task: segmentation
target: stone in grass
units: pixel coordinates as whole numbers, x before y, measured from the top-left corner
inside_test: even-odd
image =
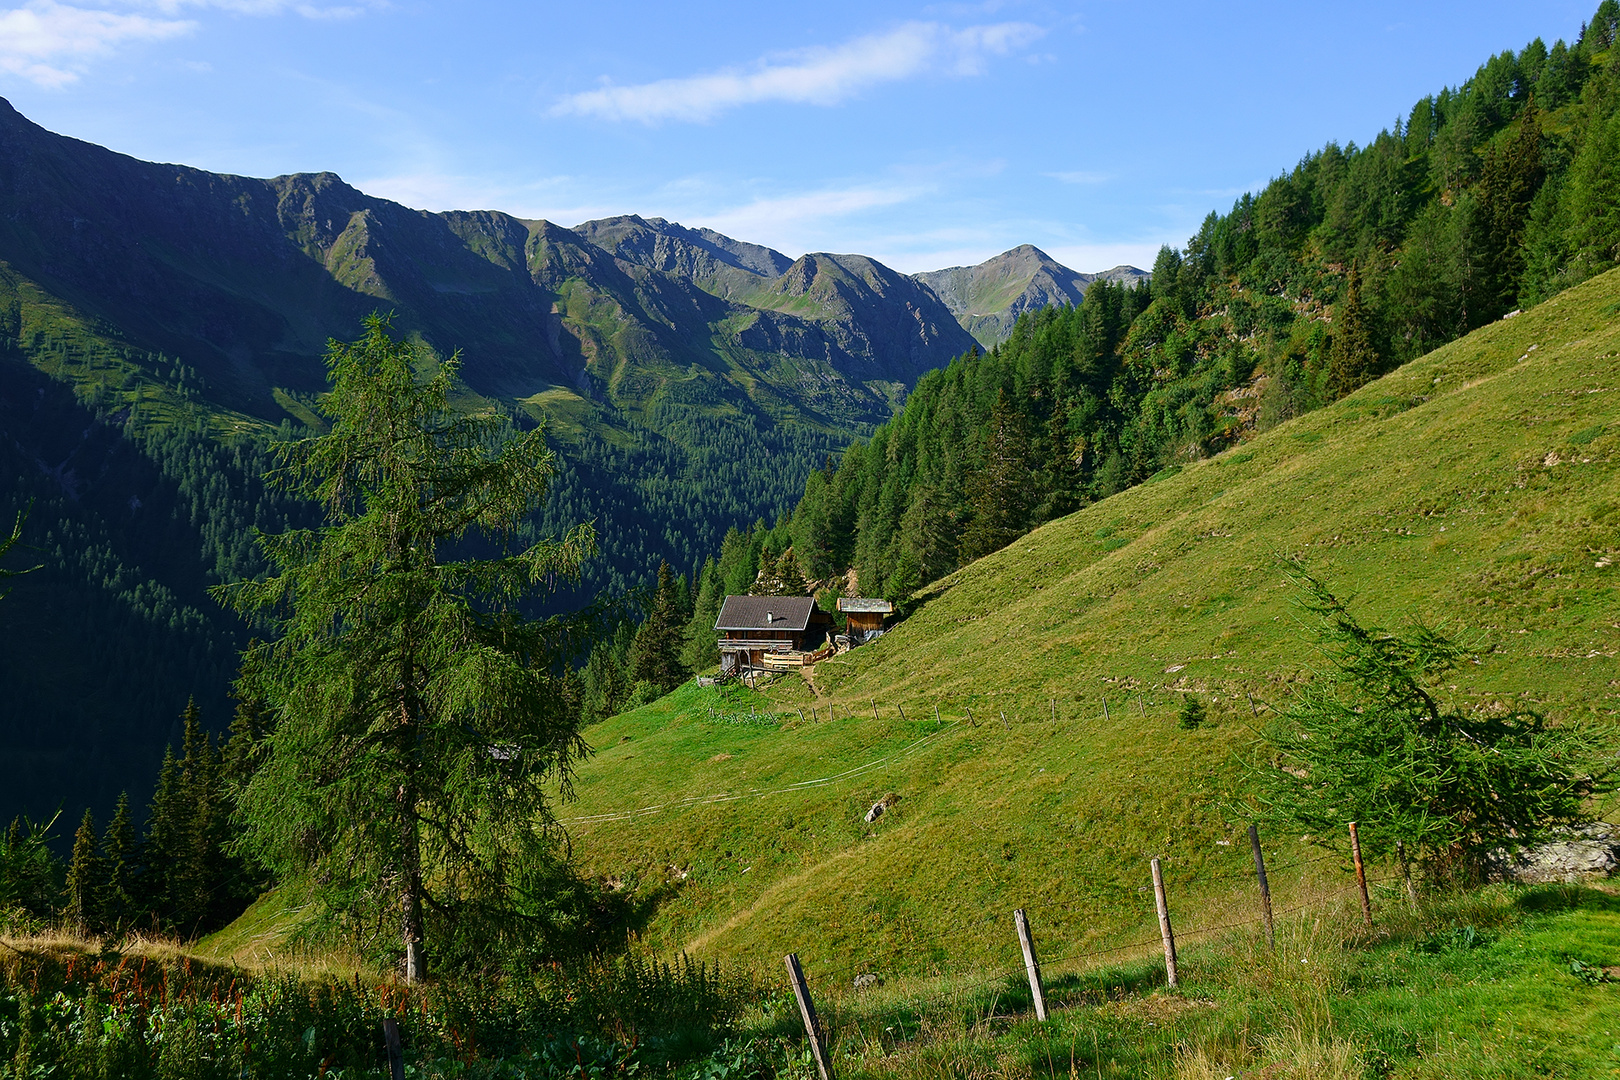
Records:
[[[882,985],[883,980],[874,973],[867,972],[856,975],[853,980],[853,988],[859,990]]]
[[[1184,730],[1196,730],[1203,724],[1206,718],[1206,710],[1201,700],[1194,695],[1187,695],[1183,699],[1179,717],[1179,727]]]
[[[1554,830],[1552,839],[1538,845],[1511,850],[1506,848],[1499,849],[1487,857],[1487,873],[1492,879],[1525,883],[1572,883],[1610,876],[1620,869],[1620,825],[1598,822],[1572,828]]]
[[[891,793],[886,795],[872,806],[866,814],[864,819],[866,823],[873,823],[900,800],[901,796],[895,793]]]

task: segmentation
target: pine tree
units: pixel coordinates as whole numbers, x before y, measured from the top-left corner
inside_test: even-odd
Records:
[[[105,929],[123,929],[133,924],[138,913],[139,871],[140,853],[127,792],[120,795],[112,818],[103,836],[101,855],[105,876],[102,911]]]
[[[98,851],[98,836],[91,811],[87,807],[74,838],[65,886],[66,914],[77,934],[86,936],[101,931],[103,919],[104,866]]]
[[[1353,262],[1350,268],[1345,296],[1336,315],[1329,362],[1329,384],[1334,397],[1342,397],[1374,378],[1378,373],[1380,360],[1373,346],[1370,319],[1361,296],[1362,282],[1358,265]]]

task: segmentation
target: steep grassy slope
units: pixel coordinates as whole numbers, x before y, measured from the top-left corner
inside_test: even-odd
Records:
[[[1620,695],[1620,609],[1612,580],[1620,554],[1620,270],[1435,351],[1329,407],[1273,430],[1235,451],[1177,469],[1042,528],[929,588],[918,612],[879,642],[815,669],[814,686],[788,680],[766,695],[723,696],[694,686],[587,732],[598,752],[579,775],[570,831],[586,864],[647,898],[652,942],[766,965],[793,948],[822,976],[862,964],[893,972],[1005,963],[1010,909],[1035,905],[1046,950],[1054,956],[1138,937],[1152,919],[1146,859],[1164,854],[1172,889],[1195,926],[1251,912],[1241,814],[1230,812],[1239,755],[1253,744],[1251,703],[1281,702],[1314,658],[1280,565],[1294,557],[1341,592],[1369,622],[1440,621],[1483,637],[1489,652],[1453,689],[1465,702],[1515,701],[1557,717],[1615,717]],[[1344,881],[1335,861],[1289,866],[1311,856],[1297,837],[1270,837],[1284,905]],[[1203,694],[1214,721],[1198,732],[1175,727],[1184,693]],[[902,798],[871,826],[862,814],[886,793]],[[793,717],[779,725],[750,714],[772,707]]]

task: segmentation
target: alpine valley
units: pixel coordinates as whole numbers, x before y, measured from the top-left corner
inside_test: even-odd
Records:
[[[1020,312],[1079,301],[1093,279],[1141,280],[1135,267],[1076,274],[1027,244],[981,265],[906,276],[864,256],[814,253],[799,257],[655,218],[617,217],[566,227],[491,211],[427,213],[363,194],[329,172],[254,179],[138,160],[37,127],[0,98],[0,516],[27,511],[25,562],[41,563],[0,607],[0,750],[13,763],[0,814],[44,814],[60,801],[106,812],[120,789],[145,785],[190,696],[215,729],[229,717],[228,685],[248,629],[207,597],[206,586],[259,571],[252,533],[309,517],[260,483],[268,437],[324,427],[312,405],[325,386],[325,343],[357,337],[363,317],[381,310],[434,357],[461,352],[464,405],[504,409],[521,425],[545,424],[564,465],[537,530],[594,520],[602,549],[569,601],[626,594],[650,580],[662,559],[688,573],[729,529],[789,510],[813,469],[890,418],[922,374],[1006,337]]]

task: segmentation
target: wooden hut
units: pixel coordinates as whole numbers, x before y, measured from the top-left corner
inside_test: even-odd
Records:
[[[859,645],[883,634],[885,620],[894,610],[893,602],[881,599],[840,597],[837,601],[837,610],[846,615],[849,646]]]
[[[825,641],[830,616],[816,607],[814,599],[808,596],[727,596],[714,627],[719,633],[720,666],[722,674],[738,674],[768,666],[777,667],[797,656],[808,656]],[[767,655],[775,662],[766,665]]]

